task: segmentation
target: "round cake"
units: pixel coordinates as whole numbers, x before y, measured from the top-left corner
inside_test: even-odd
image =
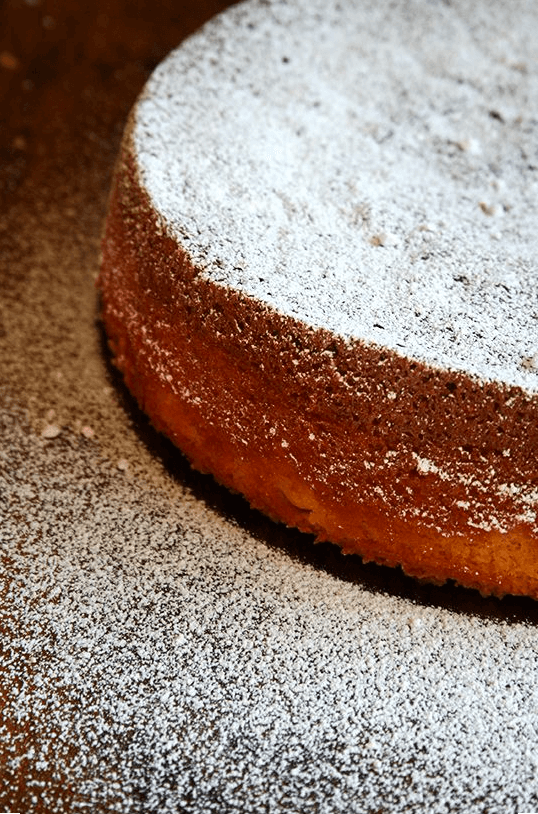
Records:
[[[116,364],[149,419],[184,451],[195,468],[208,472],[270,516],[375,562],[401,566],[408,574],[439,582],[450,578],[486,593],[538,594],[538,5],[526,1],[482,0],[476,3],[411,0],[252,0],[229,9],[180,46],[154,72],[129,117],[115,174],[105,230],[100,284],[104,322]]]

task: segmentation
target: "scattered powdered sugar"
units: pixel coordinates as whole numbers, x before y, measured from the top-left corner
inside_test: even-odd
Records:
[[[291,556],[288,541],[299,536],[273,528],[269,541],[224,515],[169,476],[154,480],[122,474],[82,436],[68,431],[51,441],[32,433],[19,409],[12,405],[2,418],[3,446],[0,488],[2,495],[2,627],[6,632],[0,680],[4,707],[0,727],[0,801],[8,809],[15,799],[29,812],[40,802],[46,812],[296,812],[484,812],[529,811],[538,808],[538,641],[532,603],[519,601],[529,614],[528,622],[502,620],[502,602],[484,599],[484,608],[498,609],[490,618],[369,588],[350,557],[348,574]],[[18,772],[29,784],[16,798]]]
[[[364,339],[426,363],[538,391],[537,367],[529,362],[537,353],[538,320],[537,267],[538,167],[536,109],[538,102],[538,6],[524,0],[469,3],[308,0],[259,0],[230,9],[181,46],[156,70],[135,110],[134,144],[142,180],[167,226],[211,279],[241,290],[294,317],[346,337]]]

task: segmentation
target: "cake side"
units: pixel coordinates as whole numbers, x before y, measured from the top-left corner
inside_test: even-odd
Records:
[[[343,338],[305,324],[231,288],[208,280],[155,210],[139,178],[131,124],[126,133],[112,193],[104,243],[101,279],[104,321],[115,358],[127,384],[155,425],[182,448],[196,468],[213,473],[221,483],[244,494],[252,505],[279,520],[341,545],[344,550],[385,564],[400,563],[407,573],[437,581],[449,578],[487,593],[520,593],[538,596],[538,478],[533,450],[538,449],[538,399],[517,387],[482,382],[473,377],[429,367],[371,344]]]

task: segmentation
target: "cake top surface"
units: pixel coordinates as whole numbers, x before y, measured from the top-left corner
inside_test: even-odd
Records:
[[[140,177],[165,225],[212,281],[234,288],[312,326],[325,328],[345,338],[370,342],[431,365],[538,392],[538,6],[531,0],[462,2],[383,0],[253,0],[227,10],[179,47],[154,72],[134,111],[133,145]]]

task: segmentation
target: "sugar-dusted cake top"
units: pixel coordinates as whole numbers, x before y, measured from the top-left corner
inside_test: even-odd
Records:
[[[133,142],[141,180],[171,233],[212,280],[235,288],[309,324],[324,327],[340,335],[386,346],[398,353],[437,366],[538,391],[538,5],[532,1],[478,0],[474,3],[408,0],[254,0],[227,10],[175,50],[154,72],[135,110]]]

